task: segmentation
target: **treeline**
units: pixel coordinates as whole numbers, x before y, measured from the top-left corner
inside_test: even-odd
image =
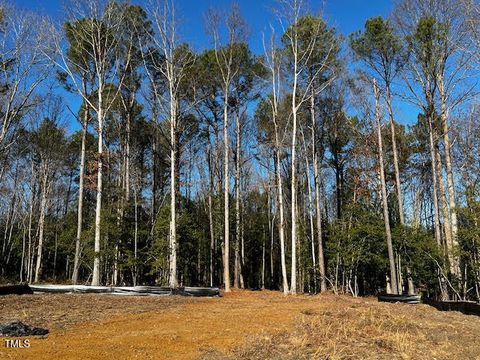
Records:
[[[165,0],[148,7],[124,2],[84,0],[71,2],[62,24],[58,26],[48,18],[3,3],[0,7],[0,278],[5,282],[62,282],[127,285],[154,284],[171,286],[190,285],[279,289],[286,293],[331,291],[354,294],[396,293],[420,291],[437,298],[480,299],[479,219],[480,114],[476,103],[479,58],[480,4],[475,0],[398,0],[390,18],[368,18],[364,28],[346,38],[299,0],[279,0],[275,6],[277,20],[262,37],[264,54],[254,54],[249,47],[249,28],[235,2],[229,9],[211,9],[205,14],[207,34],[212,47],[199,51],[183,40],[175,1]]]

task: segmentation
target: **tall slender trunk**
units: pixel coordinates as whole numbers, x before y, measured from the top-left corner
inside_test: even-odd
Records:
[[[395,177],[395,184],[397,195],[398,206],[400,223],[403,225],[405,224],[404,214],[403,197],[401,187],[400,173],[398,155],[397,145],[396,141],[395,124],[393,111],[391,101],[392,101],[391,97],[390,86],[387,82],[386,87],[386,101],[389,114],[390,122],[390,126],[392,146],[393,157]]]
[[[377,124],[378,147],[379,157],[379,169],[381,193],[384,221],[386,236],[390,269],[390,279],[392,292],[398,295],[399,291],[397,281],[397,276],[394,253],[393,250],[392,239],[390,226],[388,206],[384,166],[383,143],[381,129],[381,119],[379,97],[379,92],[376,81],[374,79],[375,107],[375,117]]]
[[[449,135],[448,114],[446,101],[446,96],[443,75],[438,75],[438,86],[440,97],[441,114],[440,115],[443,133],[445,165],[447,177],[447,188],[451,219],[451,251],[454,252],[458,245],[458,225],[455,193],[454,180],[451,157],[451,143]],[[450,272],[459,279],[461,275],[460,264],[458,256],[457,256],[452,252],[450,266]]]
[[[268,236],[266,235],[265,231],[265,227],[263,224],[263,231],[262,254],[262,259],[261,278],[261,289],[265,289],[265,276],[266,258],[266,240]]]
[[[32,280],[32,273],[31,268],[32,270],[33,252],[33,237],[32,233],[33,221],[33,213],[35,200],[36,188],[36,174],[33,159],[31,165],[31,171],[30,194],[29,208],[28,231],[28,236],[27,259],[27,275],[26,277],[29,284]]]
[[[443,245],[444,251],[448,260],[450,266],[453,261],[452,244],[452,231],[450,219],[449,217],[450,215],[447,203],[446,192],[443,176],[443,168],[441,160],[441,156],[437,144],[434,149],[436,160],[435,165],[438,178],[439,202],[442,212],[444,232],[444,237],[445,241]]]
[[[280,257],[282,277],[282,287],[284,295],[288,295],[289,289],[286,264],[285,233],[284,204],[283,187],[281,171],[281,145],[279,135],[279,126],[277,120],[279,99],[278,99],[280,79],[279,74],[280,69],[278,65],[277,53],[273,42],[272,41],[271,64],[272,98],[271,108],[272,112],[272,120],[274,127],[274,164],[275,180],[277,189],[279,220]]]
[[[125,170],[124,179],[124,195],[125,197],[124,202],[124,206],[128,203],[130,196],[130,160],[131,154],[130,145],[131,139],[130,141],[131,135],[131,118],[132,116],[131,111],[128,111],[126,118],[126,128],[125,151],[125,165],[124,172]]]
[[[297,291],[297,281],[296,277],[297,269],[297,258],[296,254],[297,246],[297,212],[296,205],[297,207],[296,190],[296,158],[297,124],[297,106],[296,102],[297,80],[298,75],[297,68],[297,52],[294,50],[294,76],[291,107],[292,115],[292,131],[291,154],[291,248],[292,246],[291,253],[292,257],[291,264],[291,277],[290,292],[295,295]]]
[[[314,291],[316,291],[317,286],[316,277],[316,265],[315,242],[315,235],[314,226],[313,211],[314,207],[313,202],[311,182],[310,175],[310,166],[307,154],[305,148],[305,158],[306,172],[305,170],[307,180],[308,194],[308,207],[307,205],[309,220],[310,227],[311,249],[312,265],[313,273],[314,287],[315,287]],[[312,139],[312,143],[314,142]]]
[[[84,178],[85,170],[86,148],[86,140],[88,123],[89,115],[89,109],[87,103],[88,102],[84,102],[85,106],[82,128],[81,159],[80,158],[79,181],[78,199],[77,216],[77,231],[75,245],[74,265],[73,269],[72,280],[73,285],[78,283],[78,276],[80,264],[81,248],[82,222],[83,224],[83,206]]]
[[[236,117],[236,140],[235,163],[235,205],[236,221],[235,256],[234,279],[234,288],[238,288],[240,284],[241,271],[240,246],[240,203],[240,180],[241,172],[240,174],[241,158],[241,135],[240,116],[237,108]]]
[[[442,196],[438,197],[439,192],[439,188],[442,184],[441,171],[438,175],[438,164],[436,152],[436,141],[434,138],[433,113],[431,110],[428,115],[429,135],[430,152],[432,168],[433,195],[434,215],[434,232],[437,245],[444,255],[447,256],[446,252],[447,250],[442,240],[440,220],[440,207],[444,210],[444,201]],[[443,279],[439,269],[438,271],[438,277],[442,298],[447,299],[448,297],[448,292],[446,286],[445,279]]]
[[[316,225],[317,229],[317,234],[316,232],[318,247],[318,262],[320,278],[320,291],[323,292],[327,290],[326,277],[324,254],[323,246],[322,231],[321,197],[320,188],[321,180],[320,176],[318,150],[316,146],[316,130],[315,107],[314,93],[312,89],[312,94],[310,102],[311,123],[312,141],[312,148],[313,162],[314,176],[315,198]]]
[[[245,267],[245,236],[244,238],[245,230],[245,223],[242,221],[240,224],[240,237],[241,251],[241,255],[240,259],[241,261],[240,282],[240,286],[242,289],[245,288],[245,284],[243,275],[242,271]],[[242,220],[243,218],[243,210],[241,201],[241,197],[240,200],[240,216]]]
[[[178,285],[177,270],[177,250],[176,227],[176,202],[177,186],[176,182],[177,178],[176,173],[177,167],[176,163],[177,159],[177,140],[176,127],[177,115],[176,100],[173,95],[173,89],[170,88],[170,145],[170,175],[171,179],[170,184],[170,228],[169,249],[170,253],[169,270],[169,286],[175,289]]]
[[[40,206],[39,227],[39,236],[37,252],[37,257],[35,273],[35,277],[34,281],[37,282],[40,280],[42,271],[42,259],[43,251],[44,233],[45,215],[47,203],[48,189],[48,176],[49,168],[48,163],[43,164],[42,185],[42,194]]]
[[[209,176],[208,202],[209,231],[210,233],[210,268],[209,266],[210,274],[210,286],[213,286],[214,280],[214,271],[215,249],[215,240],[213,218],[213,213],[212,194],[214,186],[213,183],[214,179],[213,178],[213,171],[211,161],[211,155],[210,144],[207,148],[207,160]]]
[[[225,293],[230,291],[230,282],[229,261],[230,263],[229,250],[230,245],[229,238],[229,191],[229,148],[228,125],[228,83],[224,90],[224,128],[223,134],[224,138],[224,262],[223,264],[224,270],[223,272],[224,278]]]
[[[442,245],[442,240],[440,226],[440,214],[439,210],[438,187],[438,177],[436,164],[435,145],[433,130],[432,118],[432,114],[428,114],[429,136],[429,141],[431,161],[432,171],[433,195],[432,193],[434,212],[434,232],[436,241],[438,246],[441,247]]]
[[[267,213],[268,229],[269,233],[268,233],[270,241],[269,261],[270,263],[270,286],[273,285],[274,272],[273,251],[273,245],[274,239],[273,232],[274,216],[272,216],[271,195],[270,178],[269,180],[269,186],[266,190],[267,194]],[[269,174],[270,172],[270,166],[269,168]]]
[[[154,227],[156,222],[157,210],[157,204],[158,178],[158,166],[159,168],[157,151],[158,147],[158,127],[155,121],[157,121],[157,116],[156,103],[154,100],[152,108],[152,115],[154,122],[152,125],[152,161],[153,165],[152,172],[152,182],[151,186],[152,196],[151,201],[150,238],[153,240]]]
[[[134,213],[135,220],[134,235],[134,270],[133,283],[135,287],[137,285],[138,269],[137,261],[138,259],[138,205],[137,190],[135,186],[134,191],[134,208],[135,206]]]
[[[10,204],[5,223],[4,230],[3,244],[2,248],[1,257],[2,260],[1,265],[2,275],[5,275],[7,264],[6,257],[7,259],[7,248],[9,248],[10,243],[9,238],[11,238],[11,234],[13,230],[12,230],[15,224],[15,212],[17,196],[17,189],[18,169],[17,165],[15,172],[14,189],[14,193],[11,199]],[[10,232],[10,236],[6,235]]]
[[[102,198],[103,176],[103,122],[104,118],[103,99],[103,82],[100,80],[97,92],[98,100],[97,118],[98,122],[98,131],[97,176],[97,189],[96,200],[95,223],[95,232],[94,255],[94,264],[91,284],[94,286],[100,285],[100,268],[101,224]]]
[[[25,256],[27,240],[26,238],[27,230],[24,219],[22,222],[23,224],[22,243],[22,250],[20,267],[19,274],[19,282],[22,283],[24,279],[25,267]]]
[[[403,197],[401,186],[401,178],[399,166],[398,154],[396,136],[395,127],[395,123],[392,105],[392,100],[390,87],[390,83],[388,81],[386,84],[386,99],[389,115],[393,157],[395,177],[395,181],[397,196],[399,216],[400,223],[403,227],[405,224]],[[407,274],[408,294],[415,294],[414,286],[410,268],[407,266]],[[399,265],[399,276],[401,279],[402,270]]]
[[[282,286],[284,294],[288,294],[289,290],[289,286],[288,281],[286,264],[285,243],[285,231],[284,208],[283,183],[281,173],[280,145],[277,125],[274,119],[275,135],[275,151],[276,163],[275,168],[277,188],[278,203],[279,219],[279,234],[280,242],[281,260],[282,282]]]

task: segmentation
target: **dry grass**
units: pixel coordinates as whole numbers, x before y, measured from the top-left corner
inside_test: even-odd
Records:
[[[292,331],[274,336],[254,338],[249,346],[237,349],[233,357],[237,358],[260,359],[389,359],[480,359],[480,319],[475,316],[469,316],[454,312],[440,312],[426,305],[389,304],[379,303],[372,299],[354,299],[347,297],[334,297],[330,295],[319,297],[324,306],[303,311]]]
[[[36,326],[48,326],[52,333],[45,339],[33,339],[31,349],[13,350],[0,348],[0,358],[27,359],[102,359],[106,358],[125,359],[331,359],[480,359],[480,318],[453,312],[440,312],[430,306],[379,303],[373,298],[356,299],[335,295],[285,297],[277,292],[236,291],[222,298],[136,297],[121,297],[102,295],[53,295],[11,296],[0,298],[0,319],[22,319]]]

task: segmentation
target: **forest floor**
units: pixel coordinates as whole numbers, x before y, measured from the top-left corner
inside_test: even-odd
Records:
[[[480,317],[466,315],[456,312],[441,312],[427,305],[415,305],[380,303],[373,298],[355,298],[329,294],[314,296],[301,295],[284,297],[280,292],[264,291],[235,291],[220,298],[152,297],[79,294],[12,295],[0,297],[0,321],[20,320],[34,326],[47,327],[51,333],[44,337],[30,337],[30,349],[6,349],[3,340],[0,346],[0,359],[253,359],[480,359]]]

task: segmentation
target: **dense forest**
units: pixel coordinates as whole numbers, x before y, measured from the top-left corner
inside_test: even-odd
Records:
[[[199,50],[183,40],[180,7],[172,0],[165,0],[143,6],[121,1],[71,0],[61,22],[6,3],[0,5],[0,281],[131,285],[154,284],[173,287],[188,285],[278,289],[286,293],[334,291],[354,295],[416,292],[442,299],[480,299],[480,111],[477,100],[480,58],[480,3],[476,0],[397,0],[390,17],[372,17],[356,32],[344,37],[320,13],[301,0],[278,0],[274,10],[275,23],[265,25],[262,53],[254,53],[249,44],[250,29],[236,3],[227,8],[212,8],[202,16],[211,47]]]

